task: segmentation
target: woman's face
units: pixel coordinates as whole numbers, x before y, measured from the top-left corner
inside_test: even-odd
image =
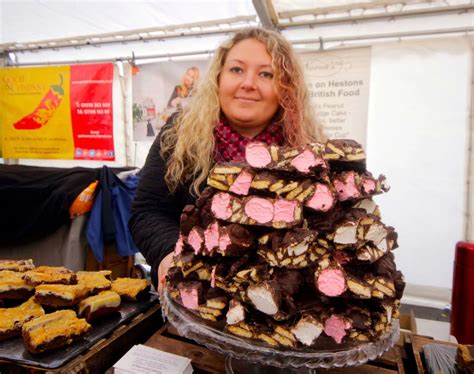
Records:
[[[221,109],[232,128],[247,137],[253,137],[263,130],[274,116],[279,106],[279,99],[274,83],[274,72],[271,65],[272,59],[266,50],[265,45],[255,39],[245,39],[234,45],[229,51],[221,72],[219,82],[219,99]]]
[[[187,70],[184,76],[183,81],[186,86],[186,87],[191,88],[193,87],[195,79],[195,71],[192,69],[188,69],[190,70]]]

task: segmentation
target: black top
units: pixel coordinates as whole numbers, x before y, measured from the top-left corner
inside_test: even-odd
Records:
[[[161,132],[151,147],[145,164],[140,173],[140,180],[132,207],[132,212],[129,224],[129,228],[136,245],[145,258],[148,264],[152,266],[151,277],[156,288],[157,282],[157,269],[162,259],[173,250],[179,236],[179,222],[181,213],[185,205],[194,204],[195,198],[189,192],[189,185],[179,187],[175,192],[171,194],[165,182],[164,178],[166,171],[166,161],[160,156],[160,146]]]
[[[22,165],[0,165],[0,204],[1,208],[0,221],[0,246],[24,243],[28,243],[51,234],[62,225],[70,222],[69,209],[72,203],[81,191],[94,181],[99,179],[100,169],[93,169],[76,167],[68,169],[66,168],[38,167]]]

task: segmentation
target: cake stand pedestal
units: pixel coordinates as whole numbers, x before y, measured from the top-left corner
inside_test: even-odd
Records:
[[[399,336],[399,325],[398,320],[394,320],[390,331],[376,341],[360,344],[350,348],[338,350],[324,350],[312,351],[307,349],[295,350],[280,348],[272,348],[258,342],[253,342],[230,334],[208,325],[201,319],[174,301],[169,295],[168,291],[164,289],[160,299],[164,316],[177,330],[181,336],[191,339],[213,351],[218,352],[226,356],[226,373],[253,373],[257,374],[269,373],[273,374],[280,373],[316,373],[317,368],[347,367],[361,365],[380,356],[394,346]]]

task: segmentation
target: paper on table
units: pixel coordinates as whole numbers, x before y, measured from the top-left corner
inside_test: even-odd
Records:
[[[193,369],[191,365],[191,360],[187,358],[142,345],[134,345],[114,366],[114,374],[146,374],[150,373],[157,374],[189,374],[193,373]]]

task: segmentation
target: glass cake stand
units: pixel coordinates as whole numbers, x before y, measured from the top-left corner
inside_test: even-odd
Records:
[[[316,373],[315,368],[324,368],[358,366],[376,358],[394,346],[399,336],[399,320],[393,320],[391,330],[378,340],[373,342],[363,343],[347,349],[335,350],[320,350],[316,351],[283,349],[273,348],[235,336],[208,325],[201,319],[171,299],[168,292],[165,288],[160,298],[164,315],[177,330],[180,335],[193,340],[209,349],[217,352],[226,356],[226,373]]]

